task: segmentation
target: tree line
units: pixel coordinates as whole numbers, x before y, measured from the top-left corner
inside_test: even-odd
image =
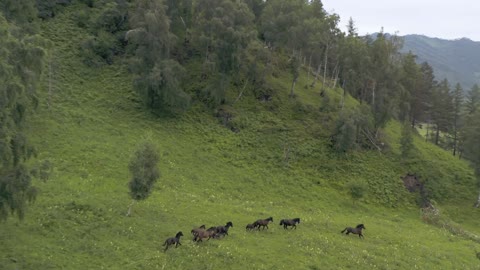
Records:
[[[338,15],[326,12],[320,0],[63,0],[2,0],[0,4],[0,77],[3,82],[0,86],[0,154],[0,216],[6,218],[9,212],[17,212],[21,217],[24,203],[29,194],[35,194],[30,184],[31,174],[24,164],[35,152],[23,132],[25,120],[38,102],[36,89],[48,51],[48,43],[38,35],[38,22],[56,17],[67,5],[78,5],[73,19],[78,26],[86,29],[89,35],[79,47],[85,64],[93,67],[126,62],[134,77],[132,84],[147,109],[157,112],[180,113],[187,111],[194,100],[213,108],[232,106],[245,93],[267,102],[278,94],[278,90],[271,82],[271,78],[286,74],[290,76],[289,96],[294,99],[299,88],[297,84],[300,74],[306,74],[308,83],[304,88],[316,92],[323,97],[323,108],[333,115],[330,134],[333,149],[341,154],[358,148],[383,149],[382,130],[390,119],[396,119],[404,123],[404,127],[412,130],[421,126],[427,130],[426,139],[451,151],[455,155],[469,159],[480,176],[480,129],[479,116],[480,88],[476,85],[466,92],[457,83],[453,88],[447,80],[437,81],[429,63],[417,64],[413,53],[401,54],[402,38],[379,31],[375,36],[360,36],[351,18],[346,32],[340,31]],[[331,105],[326,88],[343,88],[343,97],[340,104]],[[349,94],[361,103],[352,109],[344,105],[344,99]],[[403,151],[408,152],[409,138],[405,138]],[[407,130],[402,137],[411,136]]]

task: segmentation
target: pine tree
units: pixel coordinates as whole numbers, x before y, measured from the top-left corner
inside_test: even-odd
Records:
[[[453,127],[452,125],[453,131],[452,129],[453,135],[453,153],[454,157],[457,154],[459,138],[459,131],[462,127],[461,111],[463,106],[463,90],[460,84],[458,83],[457,83],[454,90],[452,97],[452,101],[453,109],[452,113],[453,115]]]

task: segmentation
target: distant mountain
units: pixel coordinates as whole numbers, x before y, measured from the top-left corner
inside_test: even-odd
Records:
[[[476,42],[466,38],[455,40],[447,40],[436,38],[432,38],[420,35],[406,35],[404,38],[404,46],[402,50],[404,53],[409,51],[418,56],[417,60],[418,64],[427,61],[434,69],[437,81],[447,78],[450,83],[453,87],[457,82],[461,84],[464,90],[468,90],[476,83],[480,85],[480,42]]]

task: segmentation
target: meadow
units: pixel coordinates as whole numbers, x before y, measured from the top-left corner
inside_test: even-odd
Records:
[[[0,269],[478,269],[480,213],[472,207],[478,191],[475,178],[467,163],[415,136],[416,160],[407,165],[401,162],[399,146],[400,125],[394,121],[389,124],[385,133],[390,149],[385,152],[361,150],[345,155],[335,154],[331,149],[324,125],[326,114],[320,112],[322,101],[318,89],[305,89],[307,75],[303,73],[298,83],[295,100],[288,98],[290,79],[286,73],[272,80],[281,93],[270,102],[260,102],[247,93],[233,106],[237,133],[222,125],[212,110],[196,102],[187,113],[175,116],[155,115],[145,109],[132,89],[132,76],[120,58],[116,64],[92,68],[84,65],[78,46],[85,34],[75,23],[67,11],[41,25],[43,35],[51,41],[51,71],[43,78],[40,104],[28,130],[39,154],[32,164],[48,160],[55,167],[47,181],[34,180],[40,192],[35,203],[29,206],[24,221],[11,218],[0,225]],[[125,215],[131,200],[128,193],[128,163],[136,147],[145,140],[153,141],[159,150],[161,176],[149,198],[134,205],[130,218]],[[399,179],[410,170],[420,173],[434,188],[434,199],[445,223],[427,224],[422,219],[422,213],[416,201],[418,194],[410,194]],[[228,221],[234,222],[228,237],[193,243],[189,230],[200,225],[223,225]],[[354,201],[349,194],[348,185],[353,182],[364,182],[368,191],[362,199]],[[244,229],[248,223],[271,216],[274,221],[267,230],[249,232]],[[345,227],[365,223],[364,239],[340,233]],[[163,241],[183,231],[182,245],[163,252]],[[280,219],[301,217],[297,230],[285,230],[279,225]],[[333,103],[340,100],[342,89],[327,89]],[[349,97],[346,103],[353,107],[357,102]]]

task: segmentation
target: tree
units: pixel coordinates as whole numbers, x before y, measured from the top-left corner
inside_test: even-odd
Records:
[[[466,111],[467,114],[471,114],[475,113],[478,109],[480,105],[480,88],[476,83],[470,90],[467,94],[465,103]]]
[[[354,204],[355,204],[355,202],[364,197],[365,194],[367,190],[366,184],[364,182],[352,181],[348,184],[349,194],[352,199]]]
[[[293,55],[289,61],[289,66],[290,74],[291,74],[293,78],[291,87],[290,96],[290,97],[294,97],[295,96],[294,91],[295,86],[297,81],[300,74],[300,69],[301,65],[300,60],[296,54],[293,54]]]
[[[184,73],[183,67],[174,60],[170,58],[170,51],[174,43],[176,38],[170,31],[170,22],[166,14],[166,7],[162,0],[141,0],[137,2],[136,8],[131,16],[130,21],[132,29],[127,32],[126,36],[127,40],[135,46],[135,57],[132,58],[132,69],[136,75],[134,85],[147,106],[151,109],[173,112],[180,112],[185,110],[189,106],[190,100],[190,96],[184,92],[181,84]]]
[[[448,80],[444,79],[438,86],[433,89],[432,97],[431,98],[432,102],[431,115],[432,122],[435,126],[434,144],[439,145],[440,141],[440,132],[448,132],[451,127],[453,115],[452,116],[453,109],[452,98],[450,94],[450,86]]]
[[[0,11],[2,11],[6,19],[20,25],[25,26],[34,21],[36,17],[37,13],[35,6],[35,0],[2,0],[0,3]]]
[[[434,88],[436,84],[435,78],[433,73],[433,69],[427,62],[423,62],[420,66],[420,71],[419,77],[417,81],[416,87],[416,91],[413,93],[410,111],[410,119],[412,127],[415,127],[416,123],[423,121],[428,121],[428,114],[431,107],[431,96]]]
[[[413,139],[412,128],[406,120],[402,128],[402,132],[401,136],[400,141],[401,156],[402,160],[407,161],[411,158],[412,154],[412,152],[414,149]]]
[[[209,84],[204,90],[206,98],[215,106],[225,102],[226,92],[228,86],[232,75],[236,74],[246,62],[244,60],[248,45],[256,38],[257,34],[254,23],[255,18],[252,12],[246,4],[242,1],[220,0],[198,0],[195,5],[193,36],[199,51],[204,59],[203,70],[203,77],[210,78]]]
[[[414,123],[415,120],[412,120],[413,116],[413,109],[418,101],[417,99],[422,97],[418,94],[419,90],[418,87],[418,83],[420,76],[420,70],[418,66],[415,61],[416,56],[410,52],[402,58],[401,80],[400,82],[402,86],[399,99],[399,120],[403,121],[410,120]]]
[[[470,161],[472,167],[479,182],[480,182],[480,111],[477,111],[467,117],[467,121],[465,127],[464,149],[463,152],[465,158]],[[480,192],[475,204],[475,208],[480,206]]]
[[[463,90],[460,84],[458,83],[457,83],[453,93],[452,98],[453,112],[452,110],[453,118],[453,131],[452,129],[453,135],[453,153],[454,157],[457,154],[459,137],[459,131],[461,128],[462,123],[461,122],[461,112],[463,105]]]
[[[4,17],[0,14],[0,68],[0,199],[0,220],[5,220],[11,214],[16,214],[21,220],[24,216],[27,202],[33,199],[35,194],[35,189],[31,184],[32,177],[26,164],[35,152],[24,131],[28,124],[27,119],[32,113],[38,102],[36,95],[37,84],[42,72],[43,60],[45,53],[40,45],[42,41],[38,36],[21,35],[17,31],[15,36],[10,32],[16,30],[14,26],[8,23]]]
[[[155,145],[149,142],[144,142],[136,150],[128,166],[132,177],[129,183],[130,195],[133,200],[128,209],[127,216],[131,216],[131,208],[135,201],[145,200],[150,194],[155,183],[160,176],[160,173],[158,167],[159,156],[156,149]]]

